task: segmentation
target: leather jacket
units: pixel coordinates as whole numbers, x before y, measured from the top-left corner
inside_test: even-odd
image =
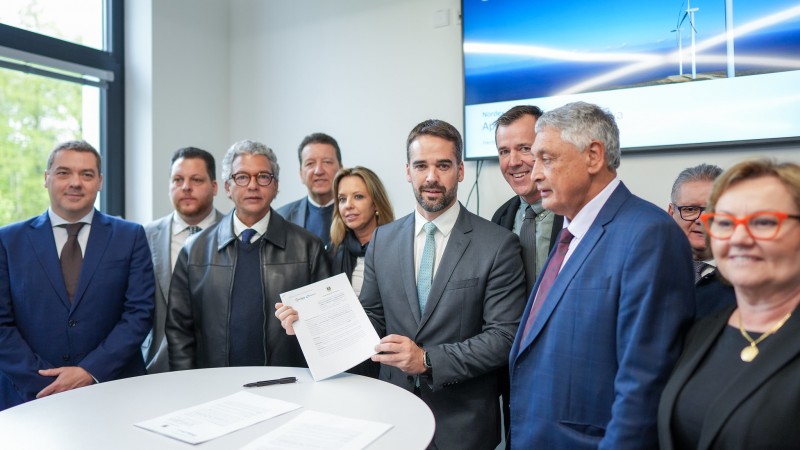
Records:
[[[230,323],[230,300],[236,267],[237,251],[233,229],[233,210],[215,225],[204,230],[187,241],[179,255],[170,285],[166,330],[168,343],[170,368],[174,370],[229,366],[230,327],[237,325]],[[311,233],[287,221],[273,210],[270,217],[266,233],[259,241],[262,273],[262,288],[266,318],[263,337],[266,348],[266,365],[279,366],[308,367],[296,337],[287,335],[274,315],[274,304],[280,301],[279,294],[330,277],[330,266],[321,241]]]

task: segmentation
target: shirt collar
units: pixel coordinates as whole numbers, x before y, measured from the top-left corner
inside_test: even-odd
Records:
[[[269,221],[271,214],[271,208],[264,217],[257,222],[251,227],[246,226],[237,216],[234,210],[233,217],[233,227],[235,236],[239,237],[245,229],[250,228],[256,231],[256,236],[258,237],[262,236],[266,233]]]
[[[316,202],[309,196],[307,198],[309,203],[318,208],[326,207],[331,205],[334,203],[334,199],[332,199],[325,205],[321,205]]]
[[[455,202],[454,205],[449,208],[435,219],[431,221],[436,225],[437,230],[445,236],[448,236],[454,227],[456,221],[460,212],[461,207],[459,202]],[[415,207],[415,236],[425,232],[421,229],[425,223],[429,222],[429,220],[422,216]]]
[[[68,221],[59,216],[49,206],[48,211],[48,216],[52,226],[55,227],[66,224],[72,223]],[[74,223],[85,223],[91,225],[95,210],[93,207],[88,213],[76,222]]]
[[[527,202],[522,196],[519,196],[520,200],[520,207],[523,211],[529,206],[531,206],[537,204],[541,205],[542,201],[542,199],[540,198],[532,204]]]
[[[564,227],[569,229],[570,232],[575,238],[580,239],[586,234],[602,208],[610,197],[613,192],[621,182],[617,176],[609,182],[607,186],[582,208],[571,221],[565,217],[564,220]]]
[[[186,230],[190,225],[183,220],[178,213],[173,211],[172,224],[172,234],[176,235]],[[203,219],[196,225],[202,229],[205,229],[214,224],[216,214],[216,210],[212,208],[211,212]]]

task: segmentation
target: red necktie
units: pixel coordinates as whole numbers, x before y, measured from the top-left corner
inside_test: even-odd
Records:
[[[523,331],[522,340],[526,338],[530,330],[532,324],[556,279],[568,250],[570,243],[574,236],[569,232],[566,227],[560,232],[558,244],[552,258],[549,261],[545,269],[528,318]]]

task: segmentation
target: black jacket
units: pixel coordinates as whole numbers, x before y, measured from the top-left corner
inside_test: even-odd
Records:
[[[230,323],[230,298],[236,265],[237,250],[234,242],[237,238],[233,232],[233,210],[215,225],[201,232],[187,242],[181,251],[171,280],[166,328],[169,350],[170,366],[172,370],[213,367],[229,366],[229,330],[234,324]],[[330,277],[330,266],[321,241],[308,231],[291,223],[272,210],[266,234],[260,239],[262,277],[266,317],[264,336],[267,353],[267,366],[284,366],[307,367],[296,337],[287,335],[274,315],[274,304],[280,301],[279,294]]]

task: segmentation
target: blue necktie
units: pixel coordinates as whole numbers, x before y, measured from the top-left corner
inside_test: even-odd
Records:
[[[430,290],[433,276],[433,269],[435,257],[435,244],[434,235],[437,227],[431,222],[428,222],[422,227],[426,234],[426,238],[421,260],[417,282],[418,298],[420,309],[420,316],[424,314],[425,308]]]
[[[248,229],[243,230],[241,234],[242,243],[247,246],[249,246],[253,237],[256,233],[256,231],[252,229],[248,228]]]

